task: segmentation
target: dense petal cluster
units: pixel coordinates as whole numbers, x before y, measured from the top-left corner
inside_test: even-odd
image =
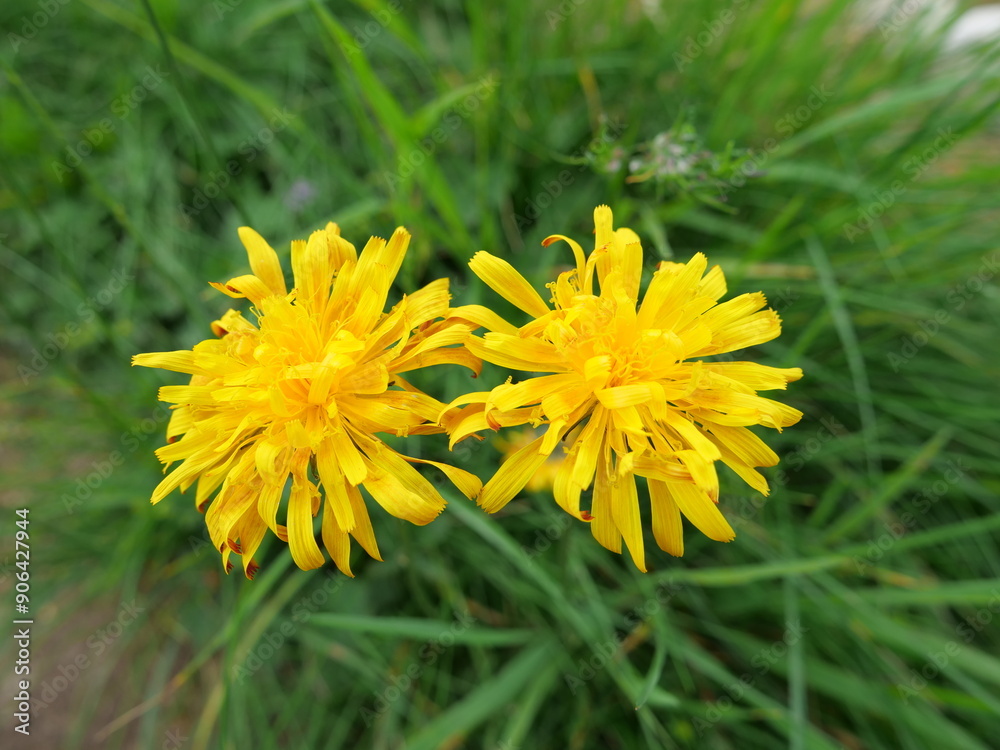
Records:
[[[743,361],[712,361],[712,357],[765,342],[780,335],[780,321],[761,293],[745,294],[720,303],[727,287],[720,267],[707,268],[706,257],[698,252],[688,263],[660,263],[639,303],[643,267],[640,240],[629,228],[613,229],[611,209],[604,205],[595,210],[595,250],[587,256],[579,244],[561,234],[548,237],[543,244],[566,241],[574,253],[575,267],[550,284],[552,306],[506,261],[480,251],[469,265],[486,284],[533,319],[517,328],[484,307],[456,308],[452,314],[487,331],[481,338],[470,334],[464,345],[475,357],[518,371],[546,374],[458,398],[444,417],[453,444],[480,431],[527,423],[546,426],[541,435],[512,455],[483,489],[478,502],[491,513],[509,503],[557,449],[565,454],[554,483],[554,498],[565,511],[590,523],[594,537],[605,547],[620,553],[623,538],[637,567],[646,570],[637,476],[647,480],[654,538],[663,551],[683,555],[682,515],[710,539],[730,542],[735,534],[717,507],[719,488],[715,462],[721,461],[755,489],[767,495],[768,485],[756,467],[776,465],[778,458],[747,426],[758,425],[781,429],[798,421],[802,413],[756,392],[782,388],[803,375],[799,368],[780,369]],[[593,487],[589,512],[581,509],[581,492]]]
[[[320,539],[338,568],[350,575],[350,536],[374,558],[381,560],[361,486],[391,515],[422,525],[439,515],[446,502],[435,487],[410,464],[434,464],[469,498],[476,498],[482,487],[478,477],[451,466],[401,455],[375,436],[380,432],[400,436],[442,432],[435,420],[445,406],[402,378],[409,371],[440,363],[463,364],[478,373],[480,362],[460,345],[473,326],[445,319],[449,308],[448,279],[439,279],[403,299],[385,314],[388,292],[406,253],[410,235],[400,227],[388,242],[373,237],[359,254],[333,224],[290,246],[295,288],[288,290],[277,254],[259,234],[248,228],[239,229],[253,272],[213,286],[230,297],[250,299],[256,323],[232,309],[211,326],[218,338],[200,342],[191,350],[136,355],[133,364],[191,374],[190,384],[161,387],[159,399],[176,405],[167,432],[168,444],[156,452],[166,466],[179,462],[154,491],[151,502],[157,503],[177,487],[184,491],[196,483],[195,504],[204,510],[209,533],[229,570],[230,553],[242,554],[245,574],[252,577],[257,566],[252,557],[269,529],[287,543],[298,567],[312,570],[325,562],[314,533],[314,518],[322,512]],[[279,523],[279,508],[287,495],[286,523]]]

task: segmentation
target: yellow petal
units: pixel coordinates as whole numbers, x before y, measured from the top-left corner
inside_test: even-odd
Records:
[[[390,514],[418,525],[425,525],[438,516],[447,503],[434,486],[410,465],[397,453],[381,443],[377,451],[366,445],[367,456],[364,460],[368,473],[364,486],[378,503]]]
[[[708,461],[718,460],[720,456],[718,448],[690,419],[672,409],[667,409],[663,415],[661,422],[668,426],[689,446],[695,451],[701,454]]]
[[[319,447],[316,454],[316,462],[319,475],[327,500],[326,514],[334,516],[339,529],[345,532],[351,532],[357,523],[345,487],[346,481],[339,467],[334,450],[333,444],[328,438]],[[326,520],[324,515],[324,525]]]
[[[321,527],[321,536],[324,546],[337,567],[341,572],[350,577],[355,577],[350,567],[350,537],[347,532],[338,527],[328,493],[327,498],[327,506],[323,515]]]
[[[715,504],[704,492],[694,485],[690,484],[671,484],[670,489],[673,498],[680,510],[688,520],[706,536],[716,541],[729,542],[735,538],[735,533]]]
[[[357,252],[355,246],[343,238],[340,234],[340,227],[336,224],[331,222],[326,225],[327,244],[330,250],[330,254],[331,262],[335,270],[338,270],[348,262],[357,262]]]
[[[218,546],[231,537],[231,530],[240,518],[254,503],[256,496],[252,488],[246,485],[231,485],[222,492],[210,506],[206,514],[206,524],[213,542]]]
[[[577,453],[572,478],[574,484],[583,489],[589,487],[594,475],[604,443],[608,412],[602,407],[596,407],[589,421],[581,433],[573,449]]]
[[[254,304],[258,304],[263,300],[275,294],[271,288],[255,275],[249,274],[230,279],[225,285],[215,282],[209,282],[212,287],[233,298],[245,297],[251,300]]]
[[[636,407],[630,406],[625,406],[610,412],[613,427],[612,434],[619,432],[625,433],[641,442],[643,442],[649,434],[646,430]]]
[[[639,455],[629,454],[630,470],[638,475],[668,483],[692,481],[691,473],[685,466],[678,462],[653,453],[647,452]]]
[[[662,388],[654,389],[655,383],[636,383],[616,387],[600,389],[595,394],[600,403],[610,409],[619,409],[647,403],[663,392]]]
[[[463,366],[472,371],[472,377],[478,377],[482,370],[482,360],[467,349],[463,348],[453,347],[424,352],[398,359],[393,361],[392,370],[394,374],[408,372],[441,364],[451,364]]]
[[[287,437],[282,435],[271,435],[266,439],[258,442],[255,451],[255,468],[264,481],[276,484],[283,484],[289,472],[288,457],[284,450],[288,444]]]
[[[256,572],[257,566],[253,558],[267,532],[267,525],[260,519],[255,507],[251,507],[244,514],[238,526],[238,536],[244,571],[246,577],[252,580]]]
[[[371,332],[383,312],[390,283],[387,270],[379,265],[369,268],[366,285],[362,289],[352,312],[342,324],[345,330],[360,338]]]
[[[215,405],[216,403],[213,393],[218,389],[214,386],[191,386],[161,386],[158,392],[158,399],[168,403],[192,405]]]
[[[463,409],[454,409],[442,416],[441,420],[449,436],[449,450],[453,449],[454,445],[473,434],[490,428],[482,404],[475,404]]]
[[[392,371],[398,371],[398,366],[407,364],[407,360],[438,348],[464,343],[469,335],[467,329],[461,325],[452,325],[439,330],[428,336],[418,334],[409,340],[405,346],[398,354],[392,364]]]
[[[382,561],[373,530],[367,508],[358,488],[346,485],[347,492],[357,524],[351,534],[359,543],[369,556],[378,561]]]
[[[466,339],[465,345],[474,355],[488,362],[512,369],[530,372],[542,370],[549,372],[566,372],[571,368],[551,343],[538,339],[524,339],[497,333],[487,333],[483,339],[471,336]]]
[[[778,457],[760,438],[744,427],[731,427],[720,425],[712,425],[711,430],[712,435],[738,459],[750,466],[775,466],[779,461]]]
[[[360,298],[364,290],[369,289],[374,292],[379,312],[384,308],[390,286],[399,271],[408,247],[410,235],[403,227],[398,227],[388,242],[376,237],[371,238],[361,253],[357,264],[351,275],[350,282],[350,294],[356,298]]]
[[[195,426],[194,414],[193,410],[184,406],[180,406],[173,409],[166,431],[166,438],[168,443],[174,443],[177,437],[190,431]]]
[[[591,388],[588,384],[579,382],[579,376],[575,376],[576,384],[569,385],[563,390],[557,390],[545,396],[542,400],[541,405],[546,417],[552,420],[564,418],[576,412],[588,410],[595,402]]]
[[[610,376],[612,360],[608,354],[592,356],[586,360],[584,364],[584,378],[588,384],[595,392],[604,387]]]
[[[496,473],[484,487],[479,499],[479,504],[486,512],[493,513],[501,509],[521,491],[538,468],[545,462],[547,455],[539,452],[544,438],[539,437],[516,452],[501,465]]]
[[[137,354],[132,357],[132,365],[163,369],[194,375],[202,375],[212,377],[235,372],[243,369],[243,365],[237,361],[222,355],[215,355],[187,350],[177,350],[179,351]]]
[[[721,451],[721,460],[751,487],[759,492],[766,497],[769,493],[769,487],[767,481],[764,476],[742,460],[736,456],[730,451],[723,447]]]
[[[613,518],[612,503],[612,496],[609,473],[608,455],[601,455],[596,470],[596,477],[593,494],[591,513],[593,519],[591,523],[591,530],[594,537],[605,548],[617,553],[621,553],[621,534]]]
[[[704,365],[706,369],[746,385],[757,391],[761,390],[786,389],[787,383],[797,381],[804,375],[800,368],[775,368],[752,362],[711,362]]]
[[[712,329],[721,329],[743,320],[767,305],[765,296],[760,292],[752,292],[743,294],[717,305],[702,316],[702,321]]]
[[[512,304],[536,318],[546,315],[550,310],[538,293],[523,276],[507,262],[481,250],[473,258],[469,264],[475,274],[497,293]]]
[[[313,231],[306,243],[299,242],[293,243],[291,256],[293,273],[298,294],[297,302],[306,306],[313,314],[322,315],[325,309],[334,275],[334,268],[326,230]]]
[[[698,296],[704,296],[716,301],[727,293],[727,286],[724,274],[720,266],[717,265],[712,267],[697,286],[697,292]]]
[[[681,461],[691,474],[692,478],[697,486],[703,491],[714,501],[718,501],[719,486],[714,461],[707,458],[698,451],[690,450],[675,451],[675,456]]]
[[[618,267],[622,274],[622,281],[626,295],[633,303],[638,300],[642,271],[642,249],[640,244],[632,231],[626,228],[617,230],[615,244],[621,246],[618,256]],[[624,234],[624,238],[618,236]]]
[[[384,363],[379,361],[371,361],[354,368],[341,379],[339,389],[347,393],[377,395],[386,391],[389,383],[389,373]],[[310,400],[312,400],[312,391],[310,391]]]
[[[668,314],[675,308],[688,302],[694,295],[707,265],[707,260],[703,253],[697,253],[685,264],[676,264],[672,267],[661,266],[654,274],[645,294],[637,316],[637,327],[641,329],[662,328],[660,316]]]
[[[604,248],[612,244],[614,238],[613,221],[613,215],[611,209],[606,205],[601,205],[594,209],[593,216],[595,228],[595,249]],[[603,256],[597,264],[599,279],[602,283],[617,259],[609,253]]]
[[[240,239],[247,251],[252,272],[257,277],[270,289],[273,294],[280,295],[286,294],[286,287],[282,269],[277,254],[262,236],[251,228],[243,226],[238,229]]]
[[[570,246],[573,253],[578,275],[579,282],[582,284],[584,280],[586,261],[585,253],[579,243],[564,235],[556,234],[546,237],[541,243],[543,247],[547,247],[557,241],[566,241]],[[586,289],[583,293],[590,294],[592,290]]]
[[[652,517],[652,527],[653,533],[659,547],[673,556],[679,557],[683,556],[684,550],[682,523],[679,509],[674,501],[667,484],[656,479],[649,479],[648,484]]]
[[[571,481],[577,454],[571,451],[561,463],[557,472],[553,487],[554,498],[563,510],[580,520],[586,520],[580,510],[580,503],[581,487]]]
[[[258,328],[245,319],[239,311],[229,309],[220,319],[211,323],[211,328],[216,335],[221,337],[231,332],[248,333],[252,334],[256,332]]]
[[[187,459],[163,479],[153,491],[150,502],[155,505],[180,486],[187,480],[196,477],[211,468],[217,463],[217,458],[212,456]]]
[[[404,459],[410,462],[431,465],[443,472],[459,491],[469,499],[477,499],[483,487],[482,481],[472,473],[444,463],[429,460],[403,456]]]
[[[468,305],[450,309],[448,313],[449,318],[467,321],[479,327],[483,327],[488,331],[504,333],[511,335],[517,335],[517,328],[505,320],[495,312],[481,305]]]
[[[305,464],[309,454],[307,449],[300,449],[301,453],[293,461],[293,483],[289,497],[287,518],[288,542],[292,557],[298,567],[304,570],[310,570],[322,566],[325,559],[316,542],[313,525],[313,513],[314,497],[318,494],[315,488],[305,475]],[[305,456],[304,462],[299,456]]]
[[[611,497],[612,513],[615,523],[623,538],[635,565],[641,572],[646,572],[643,533],[641,523],[635,478],[631,473],[611,479]]]
[[[415,292],[404,297],[397,307],[405,312],[407,325],[411,328],[416,328],[433,319],[446,316],[451,314],[448,308],[450,296],[449,290],[450,282],[448,278],[441,278],[431,282]]]
[[[277,534],[278,527],[277,520],[277,515],[283,492],[284,484],[277,484],[265,483],[259,492],[257,498],[257,510],[258,514],[261,518],[272,531]]]
[[[195,506],[200,512],[203,511],[209,497],[219,486],[223,482],[225,477],[220,473],[214,474],[203,474],[198,477],[198,483],[195,498]]]
[[[338,430],[330,433],[327,438],[340,465],[341,470],[351,485],[357,486],[366,480],[368,474],[365,463],[361,454],[349,436],[343,431]]]
[[[779,336],[781,331],[780,318],[773,310],[766,310],[746,317],[713,332],[711,345],[690,354],[690,356],[725,353],[745,348],[769,341]]]

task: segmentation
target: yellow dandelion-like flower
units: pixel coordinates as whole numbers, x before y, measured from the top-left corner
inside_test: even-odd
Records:
[[[801,412],[756,394],[760,390],[781,389],[803,375],[799,368],[779,369],[750,362],[701,360],[777,338],[781,322],[761,293],[745,294],[719,304],[727,286],[718,265],[707,271],[706,257],[699,252],[686,264],[660,263],[639,305],[643,254],[638,236],[628,228],[613,229],[611,209],[602,205],[595,210],[596,249],[587,257],[579,244],[561,234],[548,237],[543,246],[561,239],[571,246],[577,265],[550,285],[554,310],[510,264],[485,252],[476,253],[469,266],[488,286],[534,319],[519,329],[479,305],[456,308],[452,314],[489,331],[481,338],[470,335],[465,347],[481,359],[518,371],[551,373],[458,398],[444,417],[453,443],[484,429],[527,423],[548,425],[545,432],[506,461],[482,490],[478,503],[492,513],[510,501],[562,443],[565,455],[554,483],[554,498],[566,512],[591,523],[592,534],[604,547],[620,553],[623,538],[637,567],[646,570],[636,475],[647,479],[654,537],[660,548],[675,556],[683,555],[682,515],[711,540],[732,541],[734,532],[717,507],[719,488],[715,462],[722,461],[753,488],[767,495],[768,483],[755,467],[776,465],[778,458],[747,426],[758,424],[779,429],[799,421]],[[590,511],[580,510],[580,493],[594,485]]]
[[[160,400],[176,404],[167,431],[168,444],[155,452],[165,465],[181,462],[154,490],[151,501],[156,504],[177,487],[184,491],[197,481],[195,504],[202,510],[215,493],[206,514],[207,527],[228,571],[230,553],[242,554],[244,571],[251,578],[258,567],[253,558],[268,529],[288,544],[295,563],[304,570],[318,567],[326,561],[316,541],[313,520],[323,504],[321,541],[339,569],[350,576],[350,536],[374,559],[381,559],[361,486],[391,515],[422,525],[434,519],[446,505],[438,490],[410,464],[436,465],[468,498],[477,498],[482,483],[471,474],[451,466],[401,455],[374,435],[381,432],[400,436],[441,432],[434,420],[445,406],[406,381],[401,374],[437,363],[459,363],[478,372],[482,363],[460,346],[472,326],[443,320],[449,309],[448,279],[440,279],[405,297],[389,313],[383,313],[390,287],[402,263],[411,236],[399,227],[388,242],[373,236],[360,254],[333,223],[304,241],[292,241],[290,254],[296,287],[288,292],[277,254],[259,234],[246,226],[238,231],[248,254],[252,273],[212,286],[231,297],[250,299],[256,325],[233,309],[211,325],[218,338],[200,342],[190,350],[136,355],[133,364],[191,374],[190,384],[161,387]],[[286,524],[278,523],[279,506],[290,476]]]

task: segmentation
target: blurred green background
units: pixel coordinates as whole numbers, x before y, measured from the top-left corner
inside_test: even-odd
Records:
[[[6,700],[3,746],[41,748],[767,748],[996,748],[1000,729],[1000,511],[997,322],[1000,67],[995,44],[957,48],[949,31],[966,5],[787,0],[432,2],[8,0],[0,13],[0,337],[3,606],[13,609],[15,508],[30,507],[33,735],[14,735]],[[648,575],[596,544],[585,525],[568,522],[545,492],[525,494],[492,519],[449,489],[450,508],[424,529],[372,512],[385,563],[355,555],[356,578],[293,568],[286,545],[267,542],[256,581],[224,574],[190,498],[177,494],[151,508],[166,415],[155,390],[180,376],[128,367],[132,353],[191,347],[230,302],[208,287],[247,268],[235,228],[252,224],[287,258],[288,243],[333,219],[356,244],[405,224],[415,236],[396,291],[450,275],[456,304],[487,303],[517,319],[465,267],[477,249],[503,254],[540,285],[569,260],[565,246],[539,247],[550,232],[589,238],[593,206],[605,202],[645,239],[646,265],[703,251],[727,272],[731,294],[762,289],[784,320],[783,336],[745,356],[807,372],[780,397],[807,414],[798,426],[765,437],[783,457],[766,504],[728,476],[720,504],[739,536],[723,546],[689,531],[684,559],[650,551]],[[457,367],[425,375],[426,388],[445,401],[505,374],[489,369],[478,383]],[[488,479],[500,454],[490,444],[459,447],[450,459]],[[4,699],[14,695],[14,642],[0,648]],[[422,439],[422,456],[450,458],[439,440]]]

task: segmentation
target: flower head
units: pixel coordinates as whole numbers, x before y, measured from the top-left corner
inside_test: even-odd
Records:
[[[478,503],[493,513],[510,501],[560,446],[565,455],[555,481],[554,498],[565,511],[590,523],[594,536],[604,547],[620,553],[623,538],[636,565],[645,571],[643,536],[636,476],[647,479],[654,537],[663,551],[683,555],[682,516],[713,540],[730,541],[736,536],[717,507],[719,492],[716,463],[721,460],[753,488],[767,495],[767,482],[755,467],[776,465],[778,458],[747,426],[758,424],[779,429],[799,421],[800,411],[758,395],[757,391],[781,388],[803,376],[799,368],[779,369],[755,363],[701,359],[762,343],[780,335],[780,321],[761,293],[745,294],[719,304],[727,286],[718,265],[707,271],[706,257],[699,252],[686,264],[661,262],[639,304],[643,256],[638,236],[628,228],[613,229],[611,209],[603,205],[594,211],[596,247],[588,257],[575,241],[561,235],[548,236],[543,246],[562,239],[572,247],[576,264],[550,285],[552,308],[508,262],[481,251],[469,264],[482,281],[534,319],[519,329],[476,305],[455,309],[454,314],[491,332],[466,340],[467,350],[487,361],[519,371],[550,373],[463,397],[452,405],[469,404],[444,415],[453,443],[480,430],[527,423],[548,425],[545,433],[513,455],[484,487]],[[590,511],[581,510],[581,492],[593,486]]]
[[[444,405],[409,384],[401,374],[437,363],[460,363],[478,372],[480,363],[462,348],[448,348],[463,341],[471,326],[438,320],[448,314],[448,279],[434,281],[383,313],[387,297],[408,246],[409,234],[399,227],[388,242],[373,237],[359,255],[333,223],[304,241],[292,241],[291,256],[295,287],[288,292],[277,254],[258,233],[247,227],[239,229],[253,272],[213,286],[230,297],[250,299],[256,323],[232,309],[211,325],[217,338],[200,342],[190,350],[136,355],[133,364],[191,374],[190,384],[161,387],[159,399],[176,405],[167,430],[168,444],[156,451],[164,465],[181,462],[154,490],[151,501],[156,504],[177,487],[184,491],[197,481],[195,499],[199,510],[208,504],[205,523],[228,571],[230,553],[242,554],[244,571],[251,578],[257,566],[252,557],[269,529],[288,544],[295,563],[304,570],[319,567],[325,559],[315,539],[313,518],[322,512],[321,540],[337,567],[350,576],[349,553],[351,536],[373,557],[381,560],[361,486],[390,514],[423,525],[434,519],[446,505],[438,490],[410,464],[427,463],[438,467],[471,499],[482,489],[477,477],[451,466],[401,455],[375,436],[378,432],[400,436],[441,432],[434,422]],[[290,477],[285,524],[278,523],[279,509]]]

